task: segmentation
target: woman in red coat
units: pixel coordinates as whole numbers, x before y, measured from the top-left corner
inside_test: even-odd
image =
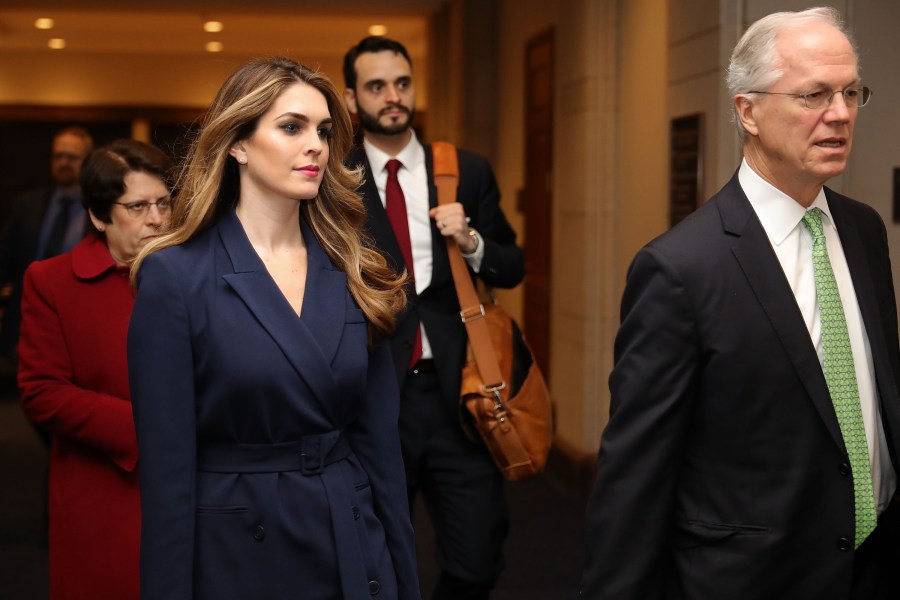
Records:
[[[155,147],[132,140],[119,140],[95,151],[85,160],[81,174],[82,198],[95,230],[67,254],[31,264],[24,277],[18,378],[23,409],[31,422],[52,434],[49,498],[50,599],[55,600],[139,599],[139,543],[141,519],[137,470],[138,453],[131,407],[126,359],[126,336],[134,299],[129,280],[129,262],[148,241],[157,236],[168,221],[170,210],[169,159]]]

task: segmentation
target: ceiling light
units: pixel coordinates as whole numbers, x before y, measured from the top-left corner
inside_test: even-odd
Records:
[[[54,20],[50,18],[39,18],[35,20],[34,25],[37,29],[46,30],[52,29],[54,26]]]
[[[216,41],[210,41],[205,44],[205,48],[207,52],[221,52],[223,49],[223,43]]]
[[[64,39],[60,38],[53,38],[48,41],[48,47],[55,50],[60,50],[66,48],[66,43]]]
[[[224,27],[223,23],[220,21],[215,21],[211,20],[205,22],[203,26],[204,30],[211,33],[217,33],[223,31]]]
[[[369,27],[368,31],[370,35],[375,36],[383,36],[387,33],[388,29],[385,25],[376,24]]]

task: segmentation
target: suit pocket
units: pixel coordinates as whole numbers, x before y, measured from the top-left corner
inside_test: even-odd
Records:
[[[673,540],[677,548],[686,549],[720,543],[736,536],[765,536],[771,531],[767,528],[762,526],[742,524],[701,522],[703,521],[677,521],[674,528]]]
[[[247,505],[218,506],[203,506],[199,505],[195,508],[198,514],[207,515],[217,515],[240,514],[245,513],[249,510]]]

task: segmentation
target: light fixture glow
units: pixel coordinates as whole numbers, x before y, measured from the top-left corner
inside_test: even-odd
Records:
[[[376,25],[371,25],[368,29],[369,34],[373,36],[384,36],[388,30],[386,26],[379,24],[374,24]]]
[[[60,50],[66,48],[66,41],[61,38],[53,38],[48,41],[48,47],[55,50]]]
[[[203,26],[204,31],[211,33],[217,33],[223,31],[225,25],[220,21],[209,20],[205,22]]]
[[[223,43],[216,41],[210,41],[205,44],[205,48],[207,52],[213,52],[211,53],[220,52],[223,50]]]
[[[54,28],[54,20],[51,18],[39,18],[35,20],[34,25],[37,29],[44,30],[48,30]]]

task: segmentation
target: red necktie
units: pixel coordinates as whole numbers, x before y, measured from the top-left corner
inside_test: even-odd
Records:
[[[390,159],[386,165],[388,175],[385,193],[386,197],[386,212],[399,246],[411,280],[414,286],[415,276],[405,198],[396,173],[402,165],[398,159]],[[413,350],[409,365],[411,367],[421,358],[422,352],[421,331],[417,324]]]

